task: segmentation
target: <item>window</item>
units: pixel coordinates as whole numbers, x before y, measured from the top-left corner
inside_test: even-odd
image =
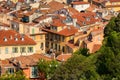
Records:
[[[46,47],[49,47],[49,42],[46,42],[45,46],[46,44]]]
[[[62,40],[64,43],[64,36],[62,36]]]
[[[38,77],[38,72],[37,74],[38,71],[36,66],[32,66],[34,67],[31,67],[31,78],[35,78]]]
[[[28,52],[33,52],[33,47],[28,47]]]
[[[13,53],[18,53],[18,47],[13,47],[12,50]]]
[[[8,48],[5,48],[5,53],[8,54]]]
[[[26,51],[26,47],[21,47],[20,50],[21,53],[25,53]]]
[[[13,74],[14,72],[14,68],[7,68],[7,72],[10,74]]]
[[[44,45],[45,44],[41,43],[40,48],[43,49]]]
[[[32,30],[32,34],[34,34],[34,27]]]

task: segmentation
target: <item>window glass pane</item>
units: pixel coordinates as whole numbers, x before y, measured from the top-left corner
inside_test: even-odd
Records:
[[[28,47],[28,52],[33,52],[33,47]]]
[[[13,47],[12,50],[13,53],[18,53],[18,47]]]
[[[8,54],[8,48],[5,48],[5,53]]]
[[[26,51],[26,47],[21,47],[20,50],[21,53],[25,53]]]
[[[8,68],[7,71],[9,74],[13,74],[14,72],[14,68]]]
[[[38,73],[38,71],[36,66],[32,67],[31,68],[31,76],[32,78],[36,78],[38,75],[37,71]]]

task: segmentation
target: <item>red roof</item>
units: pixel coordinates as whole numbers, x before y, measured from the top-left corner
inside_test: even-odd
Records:
[[[27,36],[26,35],[22,35],[13,30],[1,30],[0,33],[0,45],[3,46],[7,46],[20,45],[35,45],[36,44],[34,40],[33,40]]]
[[[83,4],[81,5],[86,4],[90,4],[87,2],[80,1],[76,1],[71,3],[74,5],[80,5]]]
[[[79,13],[79,15],[73,15],[72,17],[77,19],[77,22],[80,26],[94,24],[95,22],[99,22],[100,20],[100,18],[96,19],[95,20],[96,14],[97,13],[91,12],[87,12],[83,13]],[[89,20],[86,19],[89,18]],[[84,22],[84,23],[83,24],[83,22]]]
[[[50,7],[50,12],[53,12],[61,9],[64,8],[64,4],[60,3],[56,1],[52,1],[49,3],[48,4]]]
[[[120,0],[110,0],[110,2],[120,2]]]
[[[32,54],[34,55],[26,56],[21,56],[8,59],[4,60],[1,60],[2,64],[1,62],[2,67],[7,67],[14,66],[18,64],[18,61],[20,63],[20,67],[23,68],[27,68],[29,66],[36,65],[37,63],[40,59],[44,59],[48,61],[52,60],[52,59],[42,54]]]
[[[64,29],[59,32],[58,33],[65,36],[69,36],[73,35],[78,32],[78,29],[74,27],[68,26],[70,27],[68,27]]]
[[[61,27],[59,26],[63,27],[66,25],[63,23],[62,22],[60,19],[53,19],[53,21],[52,25],[57,27]]]
[[[102,45],[100,44],[94,44],[92,51],[92,53],[94,53],[99,50]]]
[[[59,61],[63,61],[63,62],[68,60],[72,55],[73,54],[69,53],[67,54],[62,54],[56,57],[58,58],[55,58]]]

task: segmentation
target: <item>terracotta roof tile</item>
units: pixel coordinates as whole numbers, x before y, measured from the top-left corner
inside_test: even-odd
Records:
[[[70,26],[58,32],[60,34],[65,36],[69,36],[73,35],[78,32],[78,29],[72,26]]]
[[[73,2],[70,4],[77,5],[89,4],[88,2],[78,1],[74,1],[76,2]]]
[[[35,45],[36,44],[35,41],[28,37],[29,36],[24,35],[24,40],[22,40],[22,35],[21,35],[15,31],[13,30],[1,30],[0,33],[0,45],[4,46],[8,46],[19,45]],[[16,37],[16,41],[15,39]],[[6,39],[6,40],[5,41],[5,39]]]
[[[48,61],[52,60],[52,59],[42,54],[32,54],[34,55],[26,56],[21,56],[13,58],[7,59],[14,64],[18,65],[16,64],[19,62],[21,68],[24,68],[22,69],[29,67],[27,66],[37,65],[37,63],[40,59],[44,59]]]
[[[50,7],[50,12],[52,13],[53,12],[61,9],[64,8],[64,4],[60,3],[56,1],[52,1],[49,3],[48,4]]]
[[[94,53],[99,50],[102,45],[100,44],[94,44],[92,51],[92,53]]]
[[[120,2],[120,0],[110,0],[110,2]]]
[[[73,54],[70,53],[66,54],[62,54],[56,57],[58,58],[56,58],[57,60],[62,62],[63,60],[63,62],[68,60],[72,55]]]

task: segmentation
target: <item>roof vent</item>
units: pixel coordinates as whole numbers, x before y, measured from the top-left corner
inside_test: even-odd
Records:
[[[5,43],[7,40],[7,38],[5,36],[4,39]]]
[[[24,37],[22,37],[21,40],[24,41]]]
[[[24,41],[24,34],[21,34],[21,40]]]
[[[18,39],[19,38],[15,37],[15,41],[18,41]]]

